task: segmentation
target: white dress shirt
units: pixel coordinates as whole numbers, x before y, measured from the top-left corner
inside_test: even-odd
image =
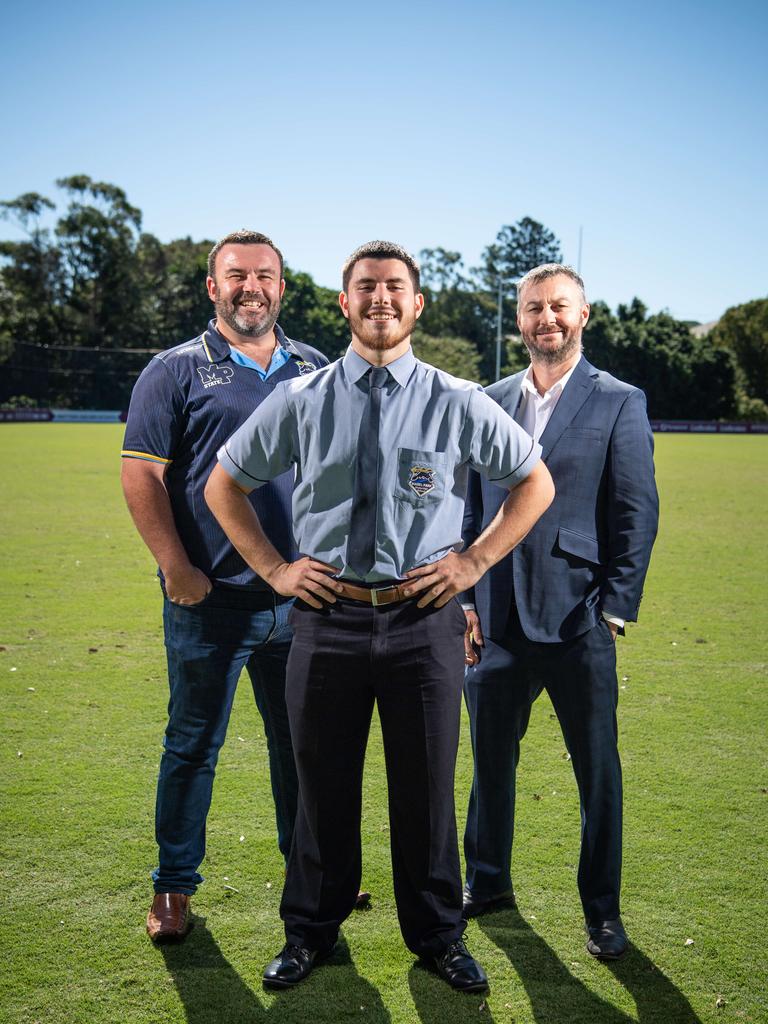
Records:
[[[557,403],[575,368],[575,363],[544,395],[540,395],[534,382],[532,365],[528,368],[522,381],[521,390],[521,417],[519,421],[524,430],[538,442],[547,425]]]

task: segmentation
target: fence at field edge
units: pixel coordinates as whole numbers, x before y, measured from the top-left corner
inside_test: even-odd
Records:
[[[107,423],[126,422],[127,412],[119,410],[82,410],[66,409],[4,408],[0,407],[0,422],[78,422]]]
[[[768,423],[762,422],[744,422],[730,421],[726,422],[690,420],[661,420],[651,419],[650,423],[653,431],[657,433],[688,433],[751,434],[768,434]]]
[[[91,422],[95,423],[116,422],[125,422],[128,412],[119,410],[92,410],[9,408],[0,408],[0,422]],[[768,434],[768,423],[731,421],[725,422],[694,420],[664,420],[652,419],[650,422],[653,432],[660,433],[747,434]]]

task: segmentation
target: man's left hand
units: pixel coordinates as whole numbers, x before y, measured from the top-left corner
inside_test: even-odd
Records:
[[[466,628],[464,640],[465,656],[465,661],[468,666],[476,666],[480,661],[480,650],[484,645],[484,639],[481,625],[479,617],[475,609],[471,608],[464,608],[465,614]]]
[[[438,608],[443,606],[456,595],[465,591],[473,586],[482,574],[478,572],[472,561],[463,553],[450,552],[441,559],[428,565],[411,570],[404,575],[408,583],[402,590],[406,596],[422,595],[417,605],[420,609],[434,603]]]
[[[615,623],[607,620],[605,620],[611,633],[612,637],[615,643],[618,633],[619,626]]]

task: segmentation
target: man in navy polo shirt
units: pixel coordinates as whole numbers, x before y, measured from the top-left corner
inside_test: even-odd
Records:
[[[164,628],[170,688],[169,714],[157,790],[156,819],[159,865],[153,873],[155,895],[146,926],[153,941],[181,940],[188,930],[190,898],[203,878],[197,871],[205,852],[205,827],[217,758],[224,740],[238,677],[246,667],[266,732],[279,847],[287,859],[296,811],[297,783],[285,702],[285,665],[292,635],[286,619],[292,601],[276,593],[242,559],[216,522],[203,499],[203,489],[221,445],[280,382],[312,372],[328,360],[312,347],[289,340],[276,322],[285,285],[281,253],[269,238],[257,232],[239,231],[220,240],[209,254],[207,287],[217,315],[200,336],[155,356],[139,377],[132,394],[123,449],[122,482],[126,501],[139,533],[157,561],[164,598]],[[287,472],[253,494],[253,506],[276,548],[290,561],[297,557],[291,526],[292,473]]]

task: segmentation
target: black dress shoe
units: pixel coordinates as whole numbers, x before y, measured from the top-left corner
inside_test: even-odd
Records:
[[[371,901],[371,892],[364,890],[359,890],[355,902],[355,910],[364,910],[369,908]]]
[[[628,939],[620,917],[612,920],[587,922],[586,926],[589,937],[586,946],[589,953],[596,958],[606,960],[617,960],[624,956],[628,947]]]
[[[463,941],[457,940],[448,946],[440,955],[435,957],[434,961],[438,974],[455,989],[468,992],[483,991],[488,988],[487,977],[483,969],[476,960],[472,957]]]
[[[483,898],[476,896],[465,886],[463,893],[463,917],[467,919],[480,916],[486,913],[516,906],[516,899],[512,888],[496,896],[488,898]]]
[[[316,961],[330,954],[287,943],[280,952],[270,963],[265,970],[263,977],[263,982],[266,987],[275,988],[288,988],[296,985],[307,977],[311,972]]]

